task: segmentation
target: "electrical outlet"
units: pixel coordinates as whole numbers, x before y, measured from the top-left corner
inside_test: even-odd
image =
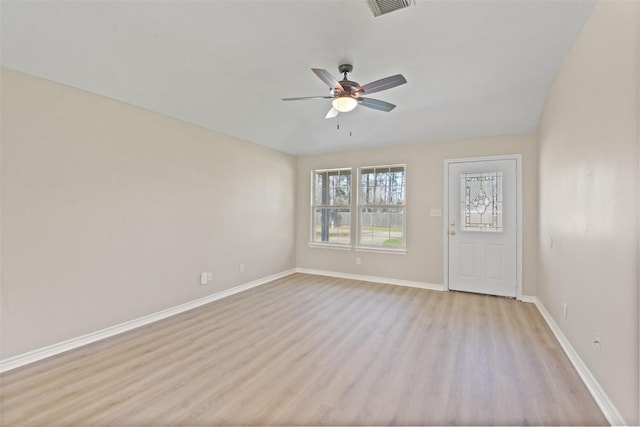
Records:
[[[213,274],[212,272],[208,272],[207,275],[207,281],[209,281],[209,282],[213,280]]]
[[[601,336],[599,332],[596,332],[594,342],[594,344],[598,350],[601,350]]]
[[[242,273],[245,271],[245,266],[244,264],[240,264],[239,267],[239,272]]]
[[[361,259],[360,257],[356,257],[356,260],[355,261],[357,265],[360,265],[361,263]]]
[[[568,312],[568,305],[569,304],[565,303],[563,305],[564,318],[567,318]]]
[[[202,285],[206,285],[208,281],[207,277],[207,273],[206,272],[202,272],[200,278],[200,284]]]

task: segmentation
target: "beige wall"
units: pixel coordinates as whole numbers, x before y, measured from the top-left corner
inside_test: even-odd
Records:
[[[599,2],[561,67],[550,90],[539,132],[540,156],[540,223],[538,296],[570,342],[627,422],[632,425],[638,425],[638,264],[639,108],[639,2],[625,1]],[[601,332],[602,350],[597,350],[593,343],[595,332]],[[563,314],[563,303],[569,304],[567,318]]]
[[[523,295],[536,295],[537,235],[537,144],[535,135],[517,135],[411,145],[351,152],[302,157],[298,158],[297,187],[297,267],[412,281],[439,285],[443,285],[443,217],[430,217],[430,209],[444,210],[444,159],[521,153],[523,157],[523,229],[524,233],[523,266]],[[335,250],[309,247],[310,229],[310,172],[315,169],[396,164],[406,164],[407,184],[406,240],[407,250],[406,255]],[[356,266],[355,257],[361,257],[362,264]]]
[[[277,152],[114,101],[3,68],[1,78],[2,93],[1,164],[2,241],[1,358],[6,358],[86,334],[295,267],[294,232],[295,158]],[[214,281],[205,287],[198,284],[201,271],[213,271]],[[245,263],[246,273],[239,273],[239,263]]]

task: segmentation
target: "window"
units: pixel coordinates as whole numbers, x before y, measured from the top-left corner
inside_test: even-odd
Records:
[[[351,245],[352,241],[351,236],[351,169],[336,169],[334,170],[320,170],[312,172],[312,243],[343,245]]]
[[[359,199],[358,245],[369,247],[389,249],[405,249],[405,192],[406,188],[405,169],[404,165],[387,166],[365,167],[359,169]]]
[[[384,250],[404,253],[406,248],[405,211],[405,200],[406,188],[405,165],[386,165],[358,168],[358,179],[354,187],[358,189],[358,196],[352,200],[352,168],[315,170],[311,174],[311,244],[350,249],[354,247],[363,250]],[[357,228],[351,221],[352,212],[357,212]]]

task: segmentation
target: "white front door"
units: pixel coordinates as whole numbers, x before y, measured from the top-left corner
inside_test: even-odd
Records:
[[[447,161],[446,165],[448,169],[448,218],[446,243],[448,247],[448,289],[511,297],[516,297],[518,288],[517,199],[517,158],[508,159],[482,160]]]

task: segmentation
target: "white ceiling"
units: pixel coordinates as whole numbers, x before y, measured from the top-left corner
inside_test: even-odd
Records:
[[[99,94],[285,152],[300,155],[374,147],[536,131],[549,84],[592,9],[595,1],[541,0],[470,1],[452,0],[415,0],[417,5],[374,18],[365,0],[149,1],[1,1],[1,65]],[[349,78],[363,84],[400,72],[409,83],[370,96],[398,105],[389,114],[360,106],[336,119],[325,119],[331,100],[283,102],[282,97],[328,95],[328,88],[309,68],[325,68],[339,78],[338,65],[347,62],[355,66]]]

